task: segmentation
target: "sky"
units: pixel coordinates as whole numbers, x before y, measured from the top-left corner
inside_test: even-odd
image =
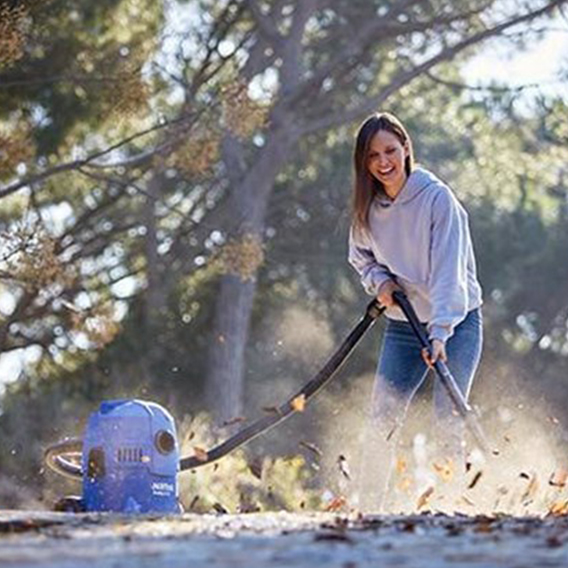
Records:
[[[513,87],[537,83],[540,89],[527,89],[526,93],[529,98],[539,90],[548,95],[555,95],[562,96],[568,100],[568,85],[561,86],[557,75],[562,68],[568,76],[568,22],[560,17],[549,23],[550,31],[539,41],[535,40],[529,45],[527,50],[522,52],[512,52],[510,45],[499,41],[488,42],[483,50],[464,67],[464,75],[469,85],[486,85],[492,81],[504,82]]]
[[[486,86],[493,81],[504,82],[513,87],[537,83],[540,90],[549,95],[559,95],[568,100],[568,86],[561,87],[556,77],[562,67],[568,75],[568,21],[560,17],[548,24],[549,30],[541,40],[532,42],[525,51],[512,52],[509,44],[498,41],[487,42],[485,48],[464,67],[463,76],[469,86]],[[0,355],[0,397],[2,393],[2,385],[10,382],[16,379],[24,363],[35,359],[40,353],[39,349],[35,348],[25,353],[21,351]],[[10,302],[10,298],[3,294],[0,298],[0,309],[10,311],[6,302]],[[527,89],[525,102],[530,105],[530,99],[539,90]]]

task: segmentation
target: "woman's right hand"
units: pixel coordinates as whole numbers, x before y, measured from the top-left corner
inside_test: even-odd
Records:
[[[377,299],[382,306],[389,307],[393,306],[395,303],[392,295],[394,291],[402,291],[402,289],[394,280],[390,279],[384,282],[380,287],[377,295]]]

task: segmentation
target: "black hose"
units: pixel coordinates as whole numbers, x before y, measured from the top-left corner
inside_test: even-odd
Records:
[[[275,426],[297,411],[297,405],[298,399],[306,402],[327,384],[350,354],[363,336],[385,309],[374,299],[367,307],[365,315],[337,349],[322,369],[303,387],[284,403],[275,409],[274,415],[264,417],[254,422],[217,446],[207,452],[207,458],[193,456],[182,458],[180,462],[180,471],[192,469],[209,464],[217,460]]]
[[[465,422],[479,446],[483,451],[488,452],[489,447],[486,436],[481,427],[474,411],[464,398],[454,378],[446,364],[442,360],[438,359],[433,366],[436,373],[458,412]],[[393,298],[400,307],[410,324],[421,345],[431,353],[432,347],[424,328],[406,295],[400,291],[394,291]]]
[[[78,480],[82,479],[82,470],[81,466],[66,459],[63,455],[76,455],[82,452],[83,443],[81,439],[75,438],[71,438],[49,446],[44,452],[44,461],[48,467],[57,473],[71,479]]]

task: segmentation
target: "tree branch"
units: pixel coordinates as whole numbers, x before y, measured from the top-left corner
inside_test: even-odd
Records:
[[[461,41],[454,45],[441,50],[438,54],[413,68],[403,72],[394,78],[384,90],[374,97],[369,98],[352,108],[344,109],[336,113],[330,113],[323,117],[303,121],[300,127],[302,135],[344,124],[358,118],[362,115],[373,111],[383,103],[403,86],[409,83],[414,79],[444,61],[450,60],[463,50],[490,37],[500,34],[505,30],[524,22],[532,20],[553,10],[557,7],[568,2],[568,0],[554,0],[546,6],[536,11],[527,13],[477,33],[470,37]]]

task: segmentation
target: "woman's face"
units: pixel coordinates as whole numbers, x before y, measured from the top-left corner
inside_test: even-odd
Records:
[[[405,160],[408,155],[408,145],[402,143],[397,136],[386,130],[379,130],[373,137],[370,144],[367,159],[367,166],[369,173],[381,183],[389,195],[395,196],[405,183],[407,176],[405,169]]]

